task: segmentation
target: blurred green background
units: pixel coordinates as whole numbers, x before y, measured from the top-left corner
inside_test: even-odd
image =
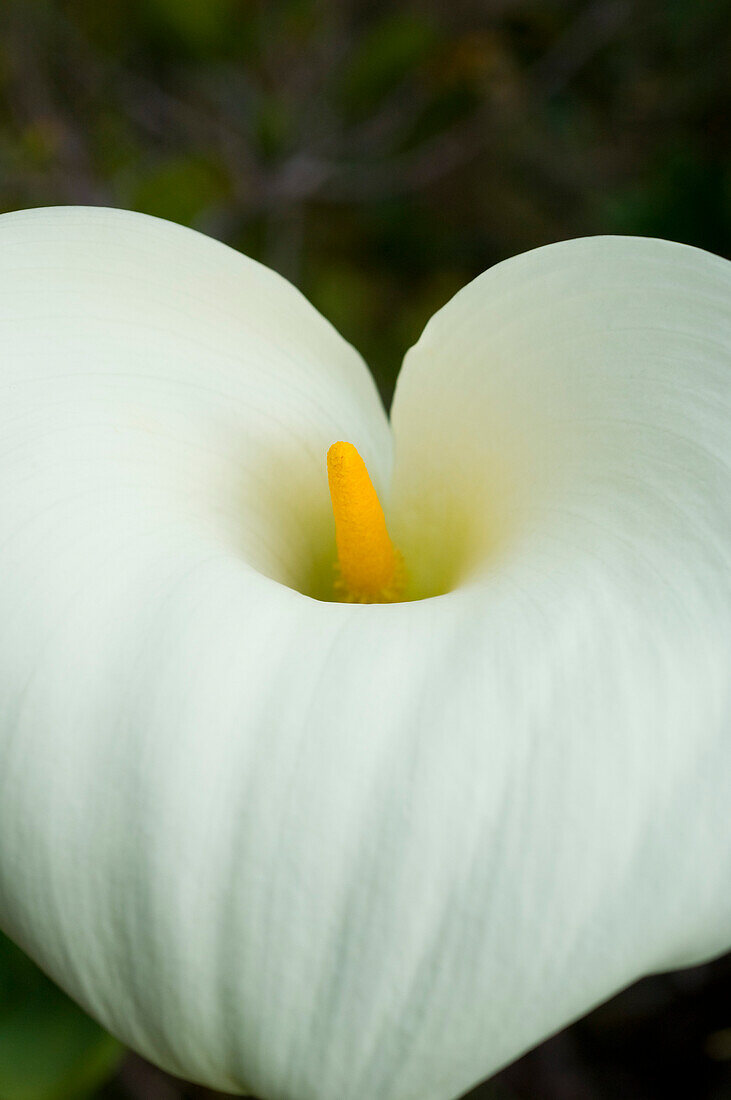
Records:
[[[192,225],[260,259],[292,280],[365,356],[388,403],[403,354],[434,310],[477,273],[504,257],[554,240],[593,233],[657,234],[731,256],[731,3],[727,0],[451,0],[447,3],[367,2],[363,0],[67,0],[0,0],[0,211],[46,204],[83,203],[129,207]],[[472,1095],[489,1100],[643,1100],[678,1096],[691,1100],[731,1099],[731,964],[724,960],[706,968],[645,981],[535,1051]],[[122,1050],[76,1009],[8,942],[0,939],[0,1100],[71,1100],[82,1097],[171,1099],[213,1094],[171,1080]]]

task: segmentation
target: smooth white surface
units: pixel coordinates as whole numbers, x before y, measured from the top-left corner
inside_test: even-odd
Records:
[[[448,1100],[641,974],[705,959],[731,946],[730,724],[731,524],[730,507],[731,265],[699,251],[646,239],[595,238],[548,247],[493,268],[437,314],[407,358],[394,402],[394,478],[388,426],[363,362],[289,285],[256,264],[189,231],[132,213],[55,208],[0,217],[0,925],[114,1033],[168,1070],[227,1091],[250,1089],[267,1100]],[[357,443],[385,500],[416,589],[456,588],[440,598],[370,608],[317,602],[284,585],[306,586],[333,551],[323,456],[337,437]]]

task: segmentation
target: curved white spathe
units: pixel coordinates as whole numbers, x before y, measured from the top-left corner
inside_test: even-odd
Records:
[[[0,218],[0,850],[0,924],[111,1031],[166,1069],[216,1088],[287,1100],[448,1100],[642,973],[703,960],[731,945],[731,859],[729,734],[731,279],[728,263],[696,250],[647,239],[596,238],[546,247],[490,270],[438,313],[407,357],[393,407],[393,482],[390,431],[363,362],[289,285],[265,269],[194,233],[137,214],[56,208]],[[362,607],[321,602],[294,590],[323,591],[332,550],[324,451],[338,437],[356,442],[389,506],[389,521],[412,574],[412,595],[446,594],[416,602]]]

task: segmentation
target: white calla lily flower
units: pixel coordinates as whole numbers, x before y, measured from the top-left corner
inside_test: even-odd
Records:
[[[731,264],[692,248],[650,239],[599,237],[551,245],[496,266],[464,289],[434,317],[404,363],[389,425],[364,362],[294,288],[273,272],[198,233],[133,212],[56,207],[0,217],[0,624],[0,926],[112,1033],[168,1071],[215,1088],[278,1100],[449,1100],[639,976],[708,959],[731,946],[731,507]],[[333,585],[336,539],[324,456],[337,441],[329,463],[342,575]],[[354,575],[362,564],[379,601],[364,605]]]

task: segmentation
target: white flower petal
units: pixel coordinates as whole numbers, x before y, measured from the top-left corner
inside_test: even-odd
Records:
[[[0,923],[113,1032],[168,1069],[218,1088],[289,1100],[447,1100],[643,972],[699,960],[728,946],[731,915],[729,796],[729,266],[707,255],[650,241],[575,242],[529,254],[478,279],[436,317],[407,362],[394,409],[396,464],[391,513],[418,585],[440,585],[462,570],[465,583],[440,599],[366,607],[320,603],[287,588],[322,543],[295,538],[287,517],[307,492],[319,517],[314,449],[327,434],[357,442],[382,489],[389,472],[389,444],[376,400],[357,359],[281,280],[188,232],[124,214],[51,212],[0,220],[0,325],[13,338],[3,363],[0,585]],[[295,437],[303,487],[283,501],[277,477],[257,495],[252,454],[271,456]],[[227,399],[186,398],[202,378],[201,352]],[[443,551],[427,525],[460,521],[465,536]],[[122,415],[140,409],[155,424],[148,437]],[[237,325],[224,300],[253,295]],[[48,271],[64,253],[74,291]],[[272,366],[264,376],[249,359],[251,343]],[[158,389],[143,384],[153,365],[164,364]],[[285,420],[260,437],[258,416]]]
[[[417,588],[451,587],[493,560],[522,533],[539,527],[558,510],[593,507],[606,519],[608,506],[624,509],[647,497],[690,495],[690,506],[703,513],[708,488],[702,479],[728,461],[729,339],[731,265],[725,260],[683,245],[643,238],[598,237],[569,241],[536,250],[498,265],[468,285],[430,321],[417,345],[408,353],[398,382],[391,415],[399,461],[390,497],[398,535],[409,560],[417,558]],[[727,508],[710,517],[712,538],[726,535]],[[455,543],[449,539],[452,527],[460,534]]]
[[[474,710],[487,741],[512,756],[506,774],[505,820],[484,840],[500,867],[488,891],[494,908],[491,970],[482,987],[494,991],[496,1018],[488,1015],[484,1034],[507,1031],[502,1062],[640,974],[699,962],[731,947],[731,508],[731,264],[693,248],[643,238],[590,238],[546,247],[499,265],[470,284],[433,318],[402,368],[392,412],[397,461],[390,500],[407,562],[422,548],[422,589],[458,584],[472,597],[474,624],[464,640],[475,680],[484,681]]]
[[[16,463],[14,514],[3,508],[8,530],[21,521],[24,507],[37,514],[39,483],[26,477],[42,477],[49,502],[99,492],[97,507],[119,507],[126,491],[132,511],[164,509],[170,521],[206,526],[218,541],[223,533],[240,558],[259,571],[293,587],[309,587],[307,573],[333,526],[322,456],[339,431],[352,432],[371,464],[376,483],[385,485],[390,475],[390,431],[372,379],[359,356],[289,283],[267,268],[204,236],[165,221],[130,212],[93,208],[50,208],[5,215],[2,219],[1,315],[3,346],[2,384],[11,388],[3,428],[5,480],[9,484]]]

